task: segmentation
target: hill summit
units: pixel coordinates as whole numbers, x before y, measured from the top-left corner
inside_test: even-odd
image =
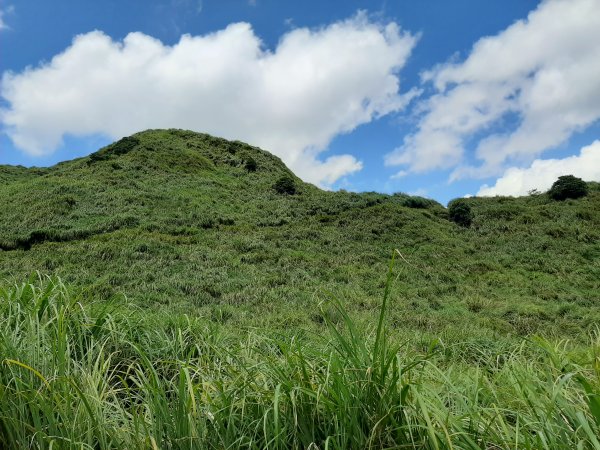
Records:
[[[90,166],[102,162],[128,161],[136,169],[136,163],[144,165],[147,170],[153,170],[161,172],[194,173],[200,174],[226,168],[233,172],[237,168],[243,168],[248,169],[248,163],[252,161],[256,163],[250,171],[255,171],[259,169],[264,176],[270,177],[284,173],[292,174],[279,158],[268,152],[239,141],[231,141],[206,134],[183,130],[171,129],[169,130],[147,130],[122,139],[90,155],[86,162]]]
[[[155,227],[172,231],[174,218],[166,219],[171,211],[176,217],[184,210],[195,210],[196,225],[206,227],[212,219],[218,219],[216,212],[231,213],[230,206],[241,206],[239,200],[249,194],[256,195],[269,191],[274,183],[283,176],[292,178],[301,190],[304,185],[275,155],[241,142],[234,142],[204,134],[174,129],[170,130],[147,130],[119,140],[86,157],[60,163],[49,168],[0,167],[0,175],[9,191],[5,197],[7,212],[0,222],[0,248],[7,250],[30,247],[42,241],[69,241],[113,231],[120,228],[137,227],[143,219],[156,223]],[[193,227],[193,221],[185,224]]]

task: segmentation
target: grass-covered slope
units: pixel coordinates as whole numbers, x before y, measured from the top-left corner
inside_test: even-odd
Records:
[[[276,156],[245,144],[180,130],[156,130],[135,134],[86,157],[42,169],[0,167],[0,277],[18,281],[35,271],[59,276],[70,284],[87,290],[87,298],[125,302],[121,295],[145,308],[191,313],[237,328],[248,326],[322,328],[317,304],[331,295],[344,299],[347,308],[358,320],[371,321],[380,302],[387,262],[393,249],[399,249],[406,261],[391,290],[390,320],[397,333],[412,336],[474,336],[494,345],[498,336],[540,334],[584,340],[600,319],[600,192],[595,184],[587,198],[557,202],[543,195],[520,198],[469,199],[474,213],[474,224],[467,230],[447,220],[447,210],[433,201],[401,195],[367,193],[327,192],[295,179],[297,194],[279,195],[272,187],[282,175],[294,176]]]

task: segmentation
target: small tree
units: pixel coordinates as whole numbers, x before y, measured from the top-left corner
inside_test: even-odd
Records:
[[[588,195],[588,185],[580,178],[575,177],[572,175],[566,175],[564,176],[560,176],[553,184],[547,194],[554,200],[564,200],[569,198],[576,199]]]
[[[464,227],[468,227],[472,224],[473,214],[469,205],[466,200],[461,198],[462,199],[456,199],[450,202],[448,206],[448,209],[450,220]]]
[[[292,195],[296,193],[296,187],[294,179],[289,175],[284,175],[278,179],[272,187],[280,194],[285,194]]]

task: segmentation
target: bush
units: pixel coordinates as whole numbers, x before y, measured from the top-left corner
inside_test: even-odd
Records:
[[[564,176],[560,176],[553,184],[548,193],[551,198],[555,200],[563,200],[571,198],[574,199],[586,196],[588,193],[588,185],[580,178],[575,177],[572,175],[566,175]]]
[[[103,161],[108,159],[108,155],[104,152],[97,151],[89,155],[89,159],[87,163],[89,165],[93,164],[97,162]]]
[[[464,227],[468,227],[472,224],[473,214],[471,208],[465,199],[455,199],[448,204],[448,209],[450,220]]]
[[[108,146],[104,151],[108,154],[119,155],[123,155],[130,152],[137,147],[140,143],[139,139],[130,135],[129,137],[125,137],[114,143]]]
[[[88,165],[101,161],[105,161],[112,155],[123,155],[130,152],[137,147],[140,143],[139,139],[132,137],[126,137],[100,150],[89,155]]]
[[[248,156],[245,161],[245,166],[244,164],[245,169],[249,172],[255,172],[257,169],[257,163],[252,157]]]
[[[412,196],[405,199],[402,203],[402,205],[409,208],[418,209],[426,209],[434,206],[435,202],[429,199],[418,196]]]
[[[292,195],[296,193],[296,185],[294,179],[289,175],[284,175],[277,180],[273,187],[279,194],[285,194]]]

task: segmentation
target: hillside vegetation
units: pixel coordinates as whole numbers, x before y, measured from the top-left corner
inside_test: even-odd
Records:
[[[391,251],[397,248],[407,260],[391,291],[390,312],[394,326],[403,332],[440,335],[449,330],[481,335],[539,333],[583,340],[599,320],[600,240],[600,192],[596,184],[587,198],[557,202],[543,195],[520,198],[469,198],[474,217],[470,229],[449,222],[445,208],[431,200],[406,196],[322,191],[295,178],[279,159],[252,146],[185,131],[161,130],[135,134],[86,157],[44,169],[1,167],[0,277],[19,282],[36,271],[61,277],[65,282],[83,288],[95,299],[133,302],[146,308],[183,312],[239,326],[279,327],[320,325],[317,304],[330,295],[343,298],[349,311],[371,321],[379,304]],[[295,179],[296,195],[280,194],[272,187],[284,174]],[[257,163],[254,172],[245,167],[249,158]]]
[[[328,192],[299,180],[277,157],[249,145],[182,130],[151,130],[127,137],[87,157],[44,168],[0,167],[0,277],[4,280],[0,298],[0,448],[447,448],[600,448],[600,340],[600,184],[587,183],[588,196],[558,202],[544,194],[518,198],[471,198],[460,201],[469,207],[469,223],[454,224],[446,208],[432,200],[400,194]]]

